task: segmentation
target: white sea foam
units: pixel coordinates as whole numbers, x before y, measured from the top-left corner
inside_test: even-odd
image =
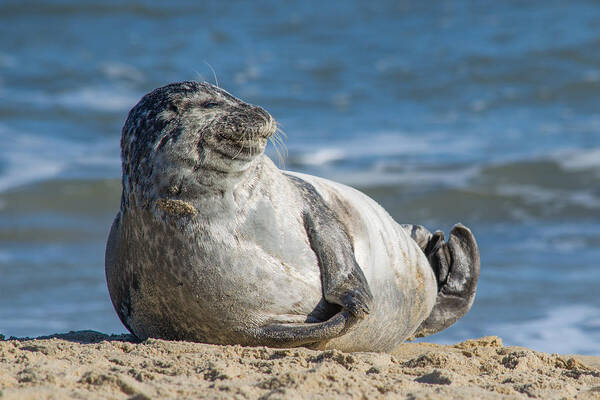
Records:
[[[528,251],[541,253],[546,252],[557,253],[575,253],[574,256],[580,256],[582,251],[588,251],[596,247],[594,244],[600,236],[597,223],[592,220],[588,223],[584,223],[579,221],[575,221],[568,223],[554,223],[549,225],[545,225],[527,237],[517,243],[513,244],[514,248],[523,251]],[[580,281],[584,279],[582,274],[589,274],[589,267],[578,267],[561,272],[561,276],[567,281],[571,279]]]
[[[48,154],[48,149],[47,144],[35,137],[21,135],[21,136],[4,135],[0,132],[4,146],[4,150],[2,155],[5,166],[0,173],[0,191],[34,181],[46,179],[56,176],[65,168],[65,162]]]
[[[533,204],[542,204],[551,205],[555,208],[570,206],[584,207],[592,209],[596,209],[600,207],[600,199],[590,191],[584,190],[563,190],[544,188],[530,184],[501,184],[496,187],[496,193],[502,196],[513,197],[517,197],[523,199],[526,203]]]
[[[107,62],[101,65],[101,71],[108,77],[115,80],[125,80],[137,82],[141,82],[145,79],[143,72],[131,65],[118,62]]]
[[[551,158],[560,164],[564,169],[577,171],[580,170],[590,170],[588,169],[600,170],[600,148],[591,148],[589,149],[576,149],[562,150],[551,155]]]
[[[101,168],[105,170],[118,170],[119,158],[118,141],[102,142],[98,141],[84,143],[26,133],[16,132],[4,127],[0,126],[0,140],[3,144],[0,162],[0,192],[13,187],[57,177],[69,171],[75,171],[75,175],[84,173],[85,169]]]
[[[322,167],[322,174],[332,179],[355,185],[366,186],[401,183],[447,184],[453,186],[461,186],[479,172],[479,165],[441,169],[422,161],[425,158],[448,157],[452,159],[461,159],[467,154],[475,151],[482,143],[470,138],[459,140],[449,140],[445,134],[437,132],[417,135],[386,132],[372,135],[365,135],[342,142],[322,144],[314,143],[308,144],[290,144],[288,148],[290,156],[296,162],[302,165],[313,167],[317,166]],[[336,162],[345,161],[353,164],[368,159],[368,166],[362,165],[358,171],[352,168],[338,168],[331,165]]]
[[[318,143],[311,143],[310,145],[293,143],[288,145],[290,154],[297,153],[300,161],[306,160],[309,165],[320,165],[341,159],[354,159],[378,156],[384,157],[389,156],[430,156],[461,155],[468,154],[481,148],[484,144],[479,139],[470,137],[450,139],[447,133],[435,132],[413,134],[389,132],[380,132],[372,134],[365,134],[343,141],[335,140],[326,144]]]
[[[573,304],[559,307],[549,310],[544,317],[518,323],[501,324],[489,327],[489,331],[503,338],[506,345],[521,345],[540,351],[552,353],[571,354],[575,353],[580,354],[600,355],[600,308],[584,304]]]
[[[125,112],[131,108],[139,101],[141,94],[129,91],[122,88],[104,87],[84,87],[61,93],[51,93],[38,91],[34,92],[29,92],[21,91],[18,93],[11,94],[11,101],[25,104],[29,104],[40,107],[50,107],[57,106],[77,110],[84,109],[100,111],[116,111]]]
[[[306,165],[312,165],[314,166],[327,164],[344,158],[346,154],[343,150],[334,148],[324,148],[311,153],[309,152],[301,154],[298,158],[299,162]]]
[[[120,90],[104,88],[85,87],[78,90],[57,95],[46,97],[52,102],[70,108],[85,108],[102,111],[125,111],[135,105],[141,96]]]
[[[453,187],[464,187],[472,178],[478,174],[479,170],[479,166],[473,166],[464,168],[448,170],[433,170],[409,168],[400,172],[383,172],[377,168],[365,171],[341,171],[343,170],[330,171],[326,174],[329,178],[353,186],[367,187],[379,185],[409,184],[412,185],[443,185]]]

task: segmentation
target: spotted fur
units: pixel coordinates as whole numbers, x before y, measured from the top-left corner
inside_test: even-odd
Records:
[[[411,237],[411,231],[400,226],[373,200],[352,188],[320,178],[279,170],[263,152],[277,125],[266,110],[246,103],[209,83],[183,82],[164,86],[145,95],[129,114],[122,133],[123,198],[107,242],[106,273],[110,295],[119,317],[130,331],[141,339],[152,337],[230,344],[335,348],[343,350],[390,350],[421,327],[423,332],[435,330],[449,321],[441,312],[428,319],[440,294],[461,297],[461,290],[444,292],[453,276],[465,276],[450,270],[448,281],[439,287],[430,260],[419,244],[429,243],[430,235],[422,243]],[[434,245],[439,263],[447,253]],[[459,315],[444,303],[437,309]],[[464,256],[461,263],[468,266],[470,259]],[[463,253],[452,255],[457,260]]]

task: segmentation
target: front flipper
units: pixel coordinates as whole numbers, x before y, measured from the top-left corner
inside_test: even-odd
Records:
[[[345,227],[313,186],[297,177],[288,176],[301,192],[305,206],[303,218],[305,227],[311,247],[317,256],[321,273],[323,296],[329,302],[339,305],[349,312],[348,327],[361,320],[365,318],[369,313],[373,298],[367,281],[355,258],[352,243]]]
[[[277,323],[271,324],[257,328],[249,332],[256,339],[258,344],[267,345],[271,347],[288,347],[305,346],[338,337],[344,334],[351,325],[353,318],[348,311],[342,310],[324,322],[312,323]]]

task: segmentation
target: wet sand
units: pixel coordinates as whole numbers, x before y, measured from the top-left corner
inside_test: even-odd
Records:
[[[174,342],[151,339],[137,344],[129,335],[111,336],[91,331],[80,331],[43,338],[0,341],[0,399],[40,399],[87,398],[108,399],[200,398],[221,399],[330,399],[334,398],[471,399],[537,398],[546,399],[600,399],[600,357],[549,354],[518,347],[504,347],[500,338],[486,337],[467,341],[450,346],[422,343],[409,343],[399,346],[392,354],[376,353],[344,353],[337,351],[315,351],[302,348],[278,349],[259,347],[221,346],[184,342]]]

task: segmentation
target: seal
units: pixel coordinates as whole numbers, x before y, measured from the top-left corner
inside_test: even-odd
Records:
[[[469,310],[474,299],[479,271],[479,253],[472,231],[457,223],[446,242],[442,232],[431,233],[420,225],[399,225],[375,201],[355,189],[323,178],[279,170],[263,151],[277,129],[276,122],[263,108],[245,103],[221,89],[205,82],[180,82],[161,87],[145,95],[130,112],[122,132],[122,201],[108,238],[105,263],[108,288],[114,307],[123,324],[141,340],[149,337],[220,344],[263,345],[275,347],[305,346],[318,349],[338,349],[344,351],[389,351],[410,336],[425,336],[448,327]]]

